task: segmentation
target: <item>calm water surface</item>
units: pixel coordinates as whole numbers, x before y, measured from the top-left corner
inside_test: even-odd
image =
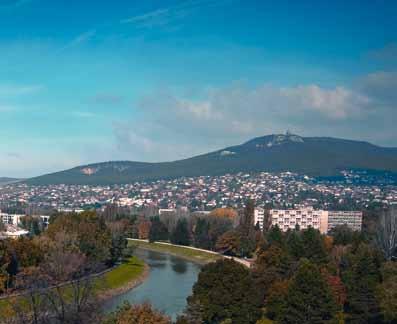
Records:
[[[181,258],[175,257],[168,254],[140,249],[136,249],[135,255],[149,265],[150,271],[148,278],[139,286],[123,294],[113,298],[105,304],[106,311],[113,311],[126,300],[132,303],[140,303],[148,300],[155,308],[163,311],[174,319],[183,311],[186,305],[186,298],[191,294],[192,288],[197,279],[200,269],[200,265],[194,263]]]

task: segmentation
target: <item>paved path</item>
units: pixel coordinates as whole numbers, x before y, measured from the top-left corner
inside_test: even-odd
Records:
[[[251,263],[250,261],[245,259],[228,256],[224,255],[220,253],[209,250],[202,249],[190,246],[178,245],[170,243],[162,242],[154,242],[157,244],[172,246],[177,247],[182,247],[188,249],[199,251],[211,254],[218,255],[224,258],[231,259],[235,261],[240,263],[249,268],[251,267]],[[148,240],[139,239],[127,238],[127,240],[141,242],[149,243]]]

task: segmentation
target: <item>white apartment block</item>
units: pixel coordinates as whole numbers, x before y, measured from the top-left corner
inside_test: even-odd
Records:
[[[338,225],[346,225],[353,230],[360,231],[362,224],[362,212],[358,211],[335,211],[315,210],[311,207],[304,207],[300,208],[287,210],[273,209],[269,211],[271,220],[272,226],[278,226],[282,231],[286,231],[289,229],[294,229],[298,225],[300,229],[306,229],[310,227],[317,229],[324,234],[328,232]],[[255,208],[255,224],[259,221],[260,228],[263,229],[264,213],[264,209],[260,208]]]
[[[328,212],[323,210],[315,210],[312,208],[299,208],[301,209],[281,210],[275,210],[277,209],[270,210],[270,215],[272,223],[272,227],[278,225],[282,231],[286,231],[289,229],[294,229],[298,225],[300,229],[306,229],[309,227],[316,229],[323,233],[327,233],[327,228],[325,224],[327,224],[326,220],[328,216]]]
[[[260,227],[263,231],[264,219],[264,215],[265,211],[264,208],[257,207],[254,211],[254,224],[255,226],[258,222]]]
[[[17,226],[20,224],[21,220],[21,218],[25,217],[27,215],[21,214],[12,214],[4,213],[0,211],[0,220],[3,224]],[[35,217],[40,217],[45,227],[47,227],[49,224],[49,220],[50,216],[44,215],[39,215]]]
[[[335,227],[339,225],[343,225],[345,224],[350,228],[355,231],[361,231],[362,225],[362,212],[358,211],[328,211],[328,218],[327,231],[331,230]]]

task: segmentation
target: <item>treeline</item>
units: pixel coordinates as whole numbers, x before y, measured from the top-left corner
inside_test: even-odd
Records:
[[[222,208],[216,209],[208,215],[196,214],[192,214],[188,217],[180,216],[179,217],[172,214],[150,217],[139,217],[135,222],[132,238],[147,239],[151,242],[160,241],[168,241],[174,244],[190,246],[210,250],[217,251],[226,255],[242,257],[251,257],[255,249],[256,245],[262,234],[259,226],[254,226],[254,206],[253,202],[249,202],[244,210],[239,213],[230,208]]]
[[[4,299],[0,311],[0,322],[23,323],[91,323],[96,321],[98,316],[98,301],[94,292],[93,275],[99,273],[131,255],[131,251],[127,246],[126,236],[130,234],[135,218],[125,217],[110,221],[103,215],[99,216],[94,212],[84,212],[79,214],[58,214],[51,218],[51,222],[47,229],[38,235],[16,239],[0,240],[0,294],[8,294],[23,293],[24,298],[12,298]],[[4,313],[4,305],[11,309],[12,316]],[[63,287],[68,284],[67,292]]]
[[[193,323],[397,323],[397,242],[395,235],[397,231],[397,209],[386,211],[381,211],[377,218],[377,226],[373,230],[362,233],[353,232],[346,226],[336,228],[327,236],[312,228],[301,231],[297,229],[284,233],[277,227],[269,228],[257,242],[255,255],[256,259],[251,270],[231,260],[222,260],[204,266],[193,289],[193,293],[188,299],[188,306],[184,315],[178,319],[178,324]]]

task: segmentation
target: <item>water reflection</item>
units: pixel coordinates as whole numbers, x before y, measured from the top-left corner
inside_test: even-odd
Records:
[[[146,262],[150,267],[150,272],[149,276],[143,284],[124,294],[116,297],[111,300],[104,306],[107,311],[114,310],[126,300],[132,303],[140,303],[144,301],[148,301],[153,304],[156,308],[163,311],[175,319],[177,314],[181,313],[186,305],[186,299],[191,293],[193,285],[197,279],[198,274],[200,270],[200,266],[192,262],[173,256],[164,253],[149,251],[141,249],[136,249],[135,253],[138,257]]]
[[[170,258],[172,265],[172,269],[176,272],[182,274],[186,272],[188,268],[188,263],[183,260],[182,260],[179,258],[173,257],[175,256],[170,256]]]

